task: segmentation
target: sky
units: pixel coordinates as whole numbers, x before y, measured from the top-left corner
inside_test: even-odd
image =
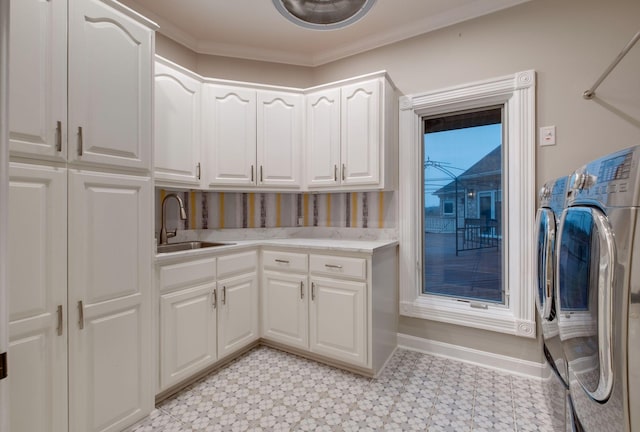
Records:
[[[501,144],[502,139],[501,124],[482,126],[424,134],[424,159],[439,162],[455,175],[459,175],[491,151]],[[425,172],[425,207],[436,206],[440,203],[438,198],[431,193],[448,183],[453,180],[444,173],[433,167],[426,167]]]

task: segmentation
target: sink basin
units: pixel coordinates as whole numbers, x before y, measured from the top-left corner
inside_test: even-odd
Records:
[[[187,242],[183,242],[167,244],[157,245],[157,253],[166,253],[205,248],[224,246],[235,244],[233,243],[203,242],[200,241],[191,241]]]

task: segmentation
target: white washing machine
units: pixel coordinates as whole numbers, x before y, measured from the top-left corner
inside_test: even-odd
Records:
[[[577,170],[570,178],[566,204],[561,220],[556,252],[557,259],[556,272],[557,289],[556,300],[559,334],[568,365],[570,397],[575,413],[583,429],[588,432],[640,432],[640,224],[638,220],[640,204],[640,147],[633,147],[596,160]]]
[[[536,303],[538,318],[542,327],[544,355],[547,361],[545,371],[542,380],[547,409],[551,415],[554,429],[559,431],[572,430],[567,428],[567,417],[568,378],[567,365],[559,335],[558,323],[555,305],[555,249],[557,234],[557,230],[562,212],[565,206],[568,175],[546,183],[539,192],[540,206],[536,215],[537,258],[536,275],[537,290]]]

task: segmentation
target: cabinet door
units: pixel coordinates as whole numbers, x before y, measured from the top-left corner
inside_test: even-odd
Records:
[[[201,108],[200,104],[201,84],[198,80],[161,63],[156,63],[155,69],[154,168],[156,181],[199,186],[200,182],[200,122]]]
[[[282,188],[299,188],[301,184],[300,175],[302,136],[302,95],[279,92],[262,91],[258,93],[257,110],[257,152],[258,174],[258,185],[263,186]]]
[[[9,144],[11,153],[15,155],[63,160],[66,158],[67,55],[67,1],[10,0],[10,46],[9,70],[11,83],[9,87]]]
[[[69,370],[74,372],[69,376],[70,432],[119,431],[147,415],[153,407],[154,400],[152,374],[151,325],[150,291],[152,262],[151,193],[151,182],[149,178],[78,171],[69,171],[69,231],[68,235],[69,255]]]
[[[151,168],[152,101],[153,79],[153,31],[124,13],[99,0],[74,0],[69,3],[69,156],[69,160],[93,164],[107,165],[147,170]]]
[[[310,333],[310,345],[311,351],[343,361],[365,367],[367,363],[366,350],[366,283],[315,277],[311,277]]]
[[[221,358],[238,350],[258,339],[258,307],[257,274],[251,273],[218,281],[218,357]]]
[[[11,389],[9,393],[10,417],[10,430],[16,432],[47,431],[67,431],[67,330],[64,318],[67,314],[67,257],[66,229],[67,211],[66,188],[66,169],[52,168],[11,163],[10,174],[8,211],[9,215],[8,261],[9,275],[9,356]]]
[[[211,85],[205,85],[205,111],[203,119],[206,125],[204,146],[206,149],[208,162],[206,168],[209,185],[224,185],[239,186],[256,185],[256,92],[250,89]]]
[[[340,126],[340,89],[332,89],[306,95],[306,146],[306,176],[308,188],[335,186],[339,184],[341,171],[340,160],[340,141],[341,137]]]
[[[164,390],[199,371],[216,361],[216,327],[215,282],[171,293],[160,295],[160,389]]]
[[[346,86],[342,88],[341,119],[342,130],[341,149],[342,171],[341,176],[343,185],[359,185],[378,184],[380,180],[379,171],[379,165],[381,137],[381,106],[380,102],[382,85],[380,80],[376,79]]]
[[[288,345],[305,349],[309,349],[308,338],[308,323],[307,278],[302,275],[264,271],[262,281],[262,310],[263,338],[284,343]]]

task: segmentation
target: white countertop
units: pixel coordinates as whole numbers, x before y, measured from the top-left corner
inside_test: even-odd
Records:
[[[388,247],[393,247],[398,245],[398,240],[359,240],[327,238],[283,238],[279,239],[259,239],[261,240],[221,241],[227,245],[208,248],[194,249],[176,252],[155,254],[155,262],[163,262],[177,258],[192,257],[215,254],[224,254],[242,249],[254,247],[271,247],[301,249],[306,251],[325,252],[340,252],[372,254],[381,249]]]

